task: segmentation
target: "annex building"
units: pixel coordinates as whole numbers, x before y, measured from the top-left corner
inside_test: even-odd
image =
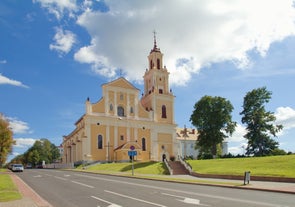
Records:
[[[179,151],[174,116],[174,99],[175,97],[169,87],[169,73],[167,69],[163,64],[163,55],[157,46],[155,36],[154,39],[154,45],[148,56],[148,68],[145,72],[143,77],[144,81],[144,90],[143,94],[128,81],[122,77],[102,85],[102,97],[96,102],[92,104],[88,97],[85,104],[85,113],[75,122],[75,128],[71,133],[64,137],[62,142],[63,152],[62,163],[72,163],[84,161],[90,162],[97,161],[107,162],[120,161],[126,161],[131,160],[128,151],[132,150],[136,151],[135,160],[144,161],[161,161],[165,158],[177,157]]]

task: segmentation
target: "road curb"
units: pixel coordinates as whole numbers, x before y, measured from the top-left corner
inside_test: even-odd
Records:
[[[36,192],[27,184],[19,177],[13,173],[10,173],[10,176],[15,184],[18,188],[18,189],[22,195],[22,196],[26,198],[30,198],[34,204],[38,207],[54,207],[50,204],[44,199]],[[19,206],[22,206],[21,202]],[[20,202],[22,201],[20,200],[19,200]]]
[[[201,185],[205,186],[220,187],[232,188],[244,190],[253,190],[271,192],[280,193],[295,194],[295,191],[291,191],[278,189],[262,188],[251,186],[251,184],[249,185],[245,185],[237,186],[228,184],[221,184],[205,183],[191,182],[183,180],[168,180],[155,177],[140,177],[127,175],[113,174],[101,173],[97,172],[81,171],[77,171],[75,172],[80,172],[92,174],[97,174],[113,176],[121,177],[125,177],[138,179],[153,180],[158,180],[166,182],[173,182],[185,184]]]

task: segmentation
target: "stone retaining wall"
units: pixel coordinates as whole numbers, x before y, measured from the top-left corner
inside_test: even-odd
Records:
[[[251,174],[250,179],[250,180],[255,181],[267,181],[278,182],[282,182],[295,183],[295,178],[278,177],[262,176],[252,176]],[[195,172],[191,172],[191,175],[194,176],[204,178],[210,178],[225,179],[240,180],[244,180],[244,176],[230,175],[223,175],[205,174],[200,174]]]

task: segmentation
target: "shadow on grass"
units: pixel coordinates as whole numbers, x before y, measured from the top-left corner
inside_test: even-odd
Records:
[[[167,168],[164,163],[161,163],[152,161],[150,162],[134,162],[134,169],[148,168],[151,167],[152,169],[153,165],[159,165],[156,168],[160,171],[158,172],[164,171],[163,174],[169,174],[169,172]],[[124,172],[130,171],[132,170],[132,166],[130,162],[130,165],[124,167],[119,171]]]

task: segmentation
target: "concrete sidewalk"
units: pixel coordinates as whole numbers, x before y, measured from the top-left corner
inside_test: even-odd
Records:
[[[232,188],[246,189],[259,190],[275,192],[295,194],[295,183],[278,182],[258,181],[252,181],[250,180],[249,184],[245,185],[243,180],[234,180],[224,179],[204,178],[199,178],[194,176],[188,175],[170,175],[170,177],[172,177],[176,179],[185,180],[191,180],[196,182],[200,181],[199,185],[200,184],[209,185],[219,186],[234,187]]]
[[[188,175],[138,175],[133,176],[124,174],[111,175],[114,176],[118,176],[131,177],[139,179],[145,179],[162,180],[168,182],[177,182],[194,184],[199,185],[207,185],[214,186],[235,188],[239,189],[256,190],[284,193],[295,194],[295,183],[272,182],[256,181],[250,181],[250,183],[246,185],[243,185],[243,180],[214,179],[212,178],[199,178],[194,176]],[[52,207],[49,203],[42,198],[31,188],[25,183],[16,175],[13,173],[9,173],[14,182],[18,188],[23,197],[22,199],[14,201],[6,202],[0,202],[0,207]]]

